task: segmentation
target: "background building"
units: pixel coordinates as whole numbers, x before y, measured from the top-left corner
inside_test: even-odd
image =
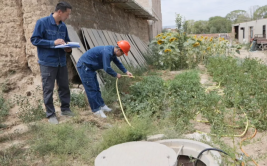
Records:
[[[255,35],[262,35],[265,39],[266,37],[266,31],[267,23],[267,19],[265,18],[266,19],[262,19],[246,22],[245,22],[237,24],[233,24],[232,27],[232,32],[236,33],[235,34],[235,40],[236,38],[239,42],[240,43],[246,43],[250,42],[250,41],[254,36]]]

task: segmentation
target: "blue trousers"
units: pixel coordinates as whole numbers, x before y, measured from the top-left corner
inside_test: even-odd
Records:
[[[78,62],[77,67],[78,72],[84,87],[87,95],[92,112],[96,112],[98,111],[105,105],[103,100],[101,96],[101,92],[100,90],[96,72],[85,65],[84,63]]]

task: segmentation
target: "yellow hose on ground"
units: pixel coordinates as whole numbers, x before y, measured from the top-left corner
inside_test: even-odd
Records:
[[[247,123],[245,129],[243,133],[239,135],[231,135],[233,136],[229,135],[222,135],[222,137],[233,137],[231,136],[236,137],[243,137],[246,133],[248,129],[249,123],[248,118],[245,112],[244,113],[245,117],[246,116]],[[209,133],[202,132],[197,130],[198,133],[207,134]],[[217,136],[216,134],[215,134],[210,134],[208,135]]]
[[[243,133],[239,135],[232,135],[235,137],[243,137],[246,133],[248,129],[249,123],[248,118],[246,114],[241,107],[242,112],[243,111],[247,121],[246,127]],[[247,139],[249,138],[247,137],[248,138],[243,138],[240,143],[240,148],[243,153],[248,157],[250,156],[242,149],[242,142]],[[205,92],[209,92],[207,91],[211,90],[219,89],[220,86],[220,84],[219,82],[219,86],[213,87],[211,87],[207,88]],[[199,122],[208,123],[209,123],[209,121],[203,120],[196,120],[196,116],[195,119],[195,120]],[[250,139],[254,138],[257,132],[257,130],[255,127],[255,131],[254,134],[248,139]],[[254,161],[251,157],[251,159],[256,166],[258,166],[258,165],[255,160]],[[221,137],[232,137],[229,135],[224,135]],[[200,133],[209,134],[204,132],[199,131],[196,132]],[[219,90],[218,92],[222,94],[223,95],[224,93],[223,92]],[[233,127],[234,128],[239,126],[232,126],[228,125],[229,127]],[[245,166],[244,162],[242,162],[242,166]],[[211,134],[209,135],[216,136],[216,134],[215,134]],[[195,114],[198,115],[200,112],[199,111]]]
[[[242,139],[240,143],[240,148],[243,153],[248,157],[250,157],[242,148],[242,142],[246,140],[246,139],[250,139],[254,138],[257,132],[257,130],[255,127],[255,131],[253,135],[249,138],[250,137],[244,138]],[[251,157],[251,159],[256,166],[258,166],[258,165],[255,160],[254,161]],[[242,162],[242,166],[245,166],[244,162]]]
[[[118,77],[116,80],[116,88],[119,101],[121,109],[125,119],[128,124],[128,125],[132,127],[131,123],[129,122],[127,118],[123,109],[120,97],[118,87]],[[127,75],[121,75],[124,77],[129,76]],[[134,78],[134,76],[131,77]]]

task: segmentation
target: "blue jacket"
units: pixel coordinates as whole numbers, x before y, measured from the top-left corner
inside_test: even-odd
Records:
[[[122,72],[126,73],[127,71],[120,61],[118,59],[114,53],[114,46],[110,46],[98,46],[93,48],[89,50],[81,56],[77,64],[77,67],[80,67],[82,64],[83,63],[89,68],[94,71],[101,69],[103,69],[109,74],[114,77],[118,76],[117,75],[117,73],[112,69],[110,65],[111,61],[113,61],[116,65]]]
[[[33,45],[37,46],[38,58],[38,62],[40,65],[47,66],[55,67],[62,66],[66,66],[66,52],[61,48],[56,49],[54,43],[54,41],[58,39],[62,39],[66,42],[69,42],[70,40],[68,35],[67,28],[64,22],[60,22],[59,26],[56,23],[52,13],[50,16],[39,19],[36,24],[33,34],[31,38],[31,41]]]

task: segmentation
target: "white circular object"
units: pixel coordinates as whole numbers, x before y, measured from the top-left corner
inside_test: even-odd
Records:
[[[177,164],[177,158],[176,154],[174,150],[164,145],[158,143],[150,142],[127,142],[129,143],[125,143],[113,146],[106,150],[105,150],[99,154],[95,160],[95,166],[176,166]]]

